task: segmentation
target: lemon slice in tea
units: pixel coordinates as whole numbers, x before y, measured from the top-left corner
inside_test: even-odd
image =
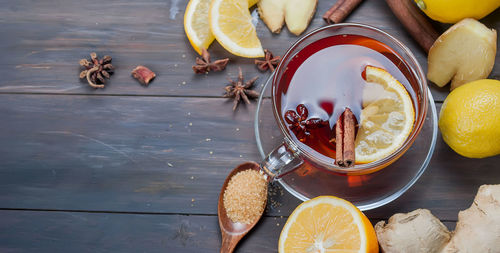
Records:
[[[367,84],[363,96],[363,109],[361,113],[359,130],[355,142],[355,154],[357,163],[367,163],[376,161],[385,158],[402,146],[413,129],[415,114],[412,100],[405,87],[397,80],[385,70],[377,67],[367,66],[365,71]]]

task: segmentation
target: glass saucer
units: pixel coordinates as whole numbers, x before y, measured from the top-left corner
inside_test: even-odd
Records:
[[[425,122],[418,137],[406,153],[394,163],[377,172],[365,175],[355,176],[349,176],[336,174],[324,170],[311,168],[305,169],[298,169],[282,177],[278,182],[292,195],[303,201],[322,195],[333,195],[350,201],[362,211],[373,209],[384,205],[396,199],[409,189],[423,173],[427,167],[434,151],[437,137],[437,114],[435,105],[432,95],[428,89],[429,107]],[[273,73],[263,87],[258,102],[254,125],[257,144],[262,160],[270,152],[282,143],[284,136],[280,131],[272,110],[271,90]]]

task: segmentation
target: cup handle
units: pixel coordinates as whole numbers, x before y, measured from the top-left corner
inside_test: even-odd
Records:
[[[288,173],[299,167],[304,162],[294,150],[292,150],[285,140],[282,144],[269,153],[267,156],[260,164],[262,171],[269,177],[269,181],[273,181],[278,179]]]

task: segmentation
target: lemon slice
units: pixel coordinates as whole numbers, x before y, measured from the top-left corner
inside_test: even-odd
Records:
[[[370,222],[364,214],[352,204],[345,200],[336,197],[328,196],[321,196],[305,202],[298,206],[289,217],[280,235],[279,242],[279,253],[331,252],[355,253],[359,252],[367,253],[378,252],[378,245],[375,232]]]
[[[248,3],[250,9],[253,5],[254,5],[258,3],[260,0],[248,0]]]
[[[260,57],[264,57],[264,53],[260,41],[257,36],[256,30],[251,21],[252,19],[247,0],[213,0],[210,7],[209,16],[211,30],[218,42],[227,50],[233,54],[243,57],[253,58]]]
[[[366,69],[366,76],[367,84],[363,93],[363,108],[360,119],[360,125],[355,142],[355,152],[356,162],[361,163],[367,163],[382,159],[388,156],[401,147],[411,132],[413,128],[415,114],[412,100],[404,86],[385,70],[377,67],[368,66]]]
[[[184,19],[184,29],[189,41],[197,53],[201,54],[202,48],[208,49],[209,45],[212,43],[215,38],[210,29],[208,14],[211,0],[190,0],[186,8]]]
[[[210,29],[208,14],[211,0],[190,0],[186,8],[184,19],[184,26],[185,32],[193,48],[201,55],[202,48],[208,49],[208,48],[215,38]],[[248,0],[249,7],[254,5],[260,0]]]

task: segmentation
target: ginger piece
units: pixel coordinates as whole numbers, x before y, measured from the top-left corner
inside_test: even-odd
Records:
[[[396,214],[392,216],[387,224],[383,221],[376,224],[375,227],[376,232],[382,252],[390,253],[395,252],[416,253],[433,252],[446,253],[491,252],[500,252],[500,185],[483,185],[480,188],[470,208],[466,210],[459,212],[457,225],[455,230],[451,235],[443,224],[427,210],[423,209],[416,210],[407,214]]]
[[[317,0],[260,0],[258,7],[259,13],[261,18],[268,27],[273,33],[279,33],[285,21],[289,30],[289,31],[296,35],[299,35],[306,29],[316,10]]]
[[[382,251],[388,253],[397,253],[401,252],[410,253],[438,253],[447,244],[450,239],[451,235],[446,226],[441,223],[439,219],[432,215],[430,211],[426,209],[418,209],[406,214],[399,213],[394,215],[389,219],[387,224],[382,220],[375,225],[375,229]]]
[[[258,11],[260,16],[263,21],[273,33],[280,33],[281,29],[285,22],[285,5],[288,0],[262,0],[258,2]]]
[[[285,6],[285,21],[290,32],[298,36],[306,29],[308,25],[314,15],[317,3],[317,0],[288,0]]]
[[[459,212],[458,217],[458,221],[452,239],[442,252],[445,253],[460,252],[500,252],[500,185],[482,185],[479,189],[477,194],[470,208]]]
[[[451,90],[469,82],[481,79],[487,78],[494,67],[497,48],[497,34],[496,30],[487,28],[485,25],[474,19],[468,18],[457,23],[451,27],[436,40],[430,49],[428,56],[428,71],[427,78],[441,88],[451,81]]]

